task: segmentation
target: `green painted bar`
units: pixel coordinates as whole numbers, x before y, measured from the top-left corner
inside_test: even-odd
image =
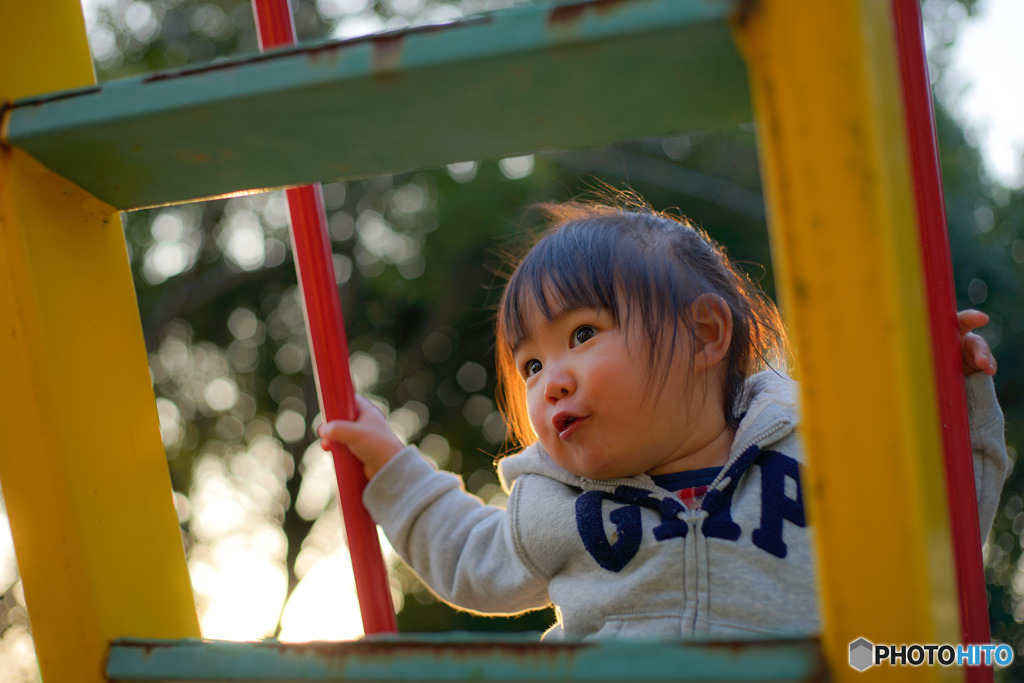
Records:
[[[421,681],[611,682],[620,681],[826,681],[817,640],[775,640],[736,642],[709,642],[611,641],[539,644],[534,637],[503,636],[499,641],[472,634],[433,635],[395,636],[340,643],[283,644],[273,641],[246,643],[189,640],[175,641],[120,640],[112,644],[107,673],[112,683],[198,681],[348,681],[352,682]]]
[[[16,101],[8,119],[8,141],[120,210],[190,200],[247,190],[367,176],[555,148],[576,148],[751,120],[745,69],[726,23],[734,4],[725,0],[599,0],[592,2],[529,5],[510,8],[437,27],[420,27],[353,40],[319,43],[182,70],[105,83],[98,88]]]

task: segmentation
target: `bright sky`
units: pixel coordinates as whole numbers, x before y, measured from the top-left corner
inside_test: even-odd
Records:
[[[975,130],[990,175],[1010,187],[1021,187],[1024,183],[1022,160],[1024,152],[1024,42],[1019,38],[1024,26],[1024,3],[1020,0],[981,0],[979,15],[963,23],[954,51],[955,75],[964,79],[964,90],[956,109],[962,120]]]

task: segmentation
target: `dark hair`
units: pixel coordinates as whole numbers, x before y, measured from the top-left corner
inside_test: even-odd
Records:
[[[537,208],[546,216],[549,228],[516,266],[501,297],[496,325],[499,402],[510,428],[510,440],[524,446],[534,441],[514,355],[516,348],[530,333],[525,318],[534,305],[549,321],[561,311],[588,308],[607,309],[617,324],[625,325],[636,315],[647,344],[652,381],[671,361],[681,329],[693,340],[690,304],[700,296],[710,294],[719,297],[732,314],[732,334],[724,379],[725,417],[730,427],[739,424],[734,408],[746,378],[763,368],[784,363],[789,353],[788,338],[775,304],[730,261],[723,248],[688,220],[655,211],[645,204],[634,207],[637,198],[630,196],[628,209],[599,203],[540,204]]]

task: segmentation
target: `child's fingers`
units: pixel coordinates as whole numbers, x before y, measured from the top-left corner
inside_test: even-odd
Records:
[[[958,313],[959,334],[964,335],[974,329],[982,327],[989,322],[989,315],[975,309],[966,309]]]
[[[355,420],[332,420],[321,425],[317,430],[318,436],[325,440],[339,441],[347,443],[363,435],[380,429],[382,424],[386,424],[386,419],[380,409],[363,396],[356,395],[356,404],[357,414]]]
[[[358,416],[357,417],[358,420],[369,419],[375,419],[386,420],[383,411],[368,399],[361,395],[355,395]]]
[[[990,348],[984,338],[971,331],[987,324],[990,320],[988,315],[975,309],[966,309],[958,313],[958,322],[965,374],[969,375],[975,372],[983,372],[991,376],[996,373],[996,362]]]
[[[372,478],[381,467],[404,447],[404,443],[397,437],[390,427],[384,414],[367,399],[357,395],[357,417],[353,420],[332,420],[318,426],[317,433],[324,450],[331,450],[332,446],[338,443],[345,444],[350,452],[363,463],[364,471],[368,479]]]
[[[963,354],[965,367],[968,372],[983,372],[989,375],[995,375],[997,367],[995,359],[986,341],[978,335],[973,333],[966,333],[963,338]]]
[[[318,427],[317,434],[320,438],[322,442],[337,442],[348,443],[359,437],[364,430],[359,427],[358,423],[353,421],[334,420],[323,424]]]
[[[339,440],[332,440],[325,438],[320,438],[320,446],[323,451],[328,452],[333,452],[334,447],[340,446],[348,448],[348,444]]]
[[[336,420],[322,424],[317,430],[317,435],[323,440],[334,441],[351,444],[373,436],[388,429],[386,421],[373,419],[365,420],[361,418],[354,421]]]

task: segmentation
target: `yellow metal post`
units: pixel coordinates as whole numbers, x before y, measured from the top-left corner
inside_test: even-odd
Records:
[[[195,637],[199,630],[171,493],[121,224],[115,211],[6,144],[0,150],[0,368],[0,474],[42,675],[47,682],[103,680],[108,641],[119,636]],[[42,3],[5,3],[0,29],[0,101],[39,93],[91,85],[94,81],[78,0]]]
[[[878,645],[957,642],[958,620],[937,408],[926,324],[926,308],[889,3],[877,0],[761,0],[744,4],[735,28],[748,65],[757,121],[763,177],[767,188],[773,254],[784,311],[797,347],[808,458],[808,500],[818,548],[819,585],[824,619],[823,645],[834,681],[852,680],[861,674],[848,666],[849,644],[861,636]],[[958,668],[933,667],[876,667],[872,680],[962,680]]]

